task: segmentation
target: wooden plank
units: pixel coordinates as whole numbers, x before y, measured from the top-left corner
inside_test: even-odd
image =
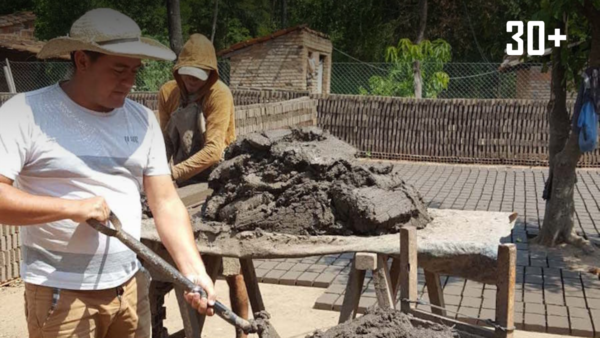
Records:
[[[431,304],[435,305],[439,307],[445,308],[445,305],[443,291],[440,282],[440,278],[438,274],[430,272],[426,270],[424,271],[426,284]],[[441,309],[432,308],[432,313],[442,316],[446,316],[446,311]]]
[[[416,231],[416,227],[403,227],[400,231],[400,249],[401,253],[400,282],[401,300],[417,301],[417,254]],[[401,308],[403,312],[408,313],[414,308],[414,304],[401,301]]]
[[[496,321],[499,325],[508,329],[504,331],[496,328],[495,335],[496,338],[510,338],[514,337],[514,301],[516,274],[516,246],[513,244],[503,244],[498,247],[498,276],[496,300]]]
[[[392,290],[392,295],[395,301],[397,299],[397,295],[400,288],[400,258],[398,257],[393,257],[391,266],[390,271]]]

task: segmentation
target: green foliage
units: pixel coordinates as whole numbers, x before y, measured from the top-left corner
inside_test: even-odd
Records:
[[[169,62],[149,60],[144,62],[144,66],[138,73],[136,84],[136,91],[158,91],[163,84],[172,79],[172,70],[173,64]]]
[[[5,15],[23,11],[28,11],[33,9],[33,0],[7,0],[0,2],[0,15]]]
[[[373,76],[369,81],[369,89],[361,88],[361,94],[387,96],[414,97],[414,80],[413,63],[417,61],[421,62],[421,73],[423,81],[423,97],[430,98],[435,98],[442,91],[447,88],[450,80],[448,74],[443,71],[443,66],[451,60],[451,48],[448,43],[440,39],[433,41],[425,40],[418,44],[414,44],[408,39],[401,39],[396,47],[392,46],[387,48],[385,58],[387,62],[392,62],[393,65],[386,76]]]

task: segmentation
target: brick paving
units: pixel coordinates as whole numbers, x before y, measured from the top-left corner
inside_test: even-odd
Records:
[[[511,238],[518,248],[515,320],[518,329],[588,337],[600,337],[600,280],[594,276],[568,270],[560,256],[547,255],[528,244],[530,239],[537,235],[544,216],[545,203],[541,198],[548,169],[519,167],[444,165],[418,163],[399,163],[404,179],[419,190],[431,208],[498,211],[509,212],[515,211],[519,214]],[[292,259],[255,260],[257,275],[262,282],[319,287],[325,288],[323,295],[316,301],[315,308],[339,311],[350,266],[352,253]],[[483,320],[494,317],[496,286],[482,284],[453,277],[441,276],[447,309],[461,313],[447,315],[470,322],[485,325],[482,321],[477,321],[465,316],[477,317]],[[600,170],[578,170],[578,180],[575,191],[576,227],[578,233],[593,242],[600,244]],[[358,310],[362,312],[376,303],[375,293],[371,280],[371,276],[368,272]],[[420,297],[427,302],[428,297],[424,283],[424,277],[421,272],[419,276]],[[428,310],[428,306],[418,306]]]

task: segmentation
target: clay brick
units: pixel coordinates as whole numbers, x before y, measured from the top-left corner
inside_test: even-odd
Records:
[[[594,335],[592,324],[589,316],[586,318],[578,318],[572,317],[570,318],[571,328],[571,334],[575,336],[586,337],[593,337]]]
[[[346,288],[347,287],[339,284],[332,284],[327,288],[326,293],[330,293],[339,294],[341,295],[345,293]]]
[[[0,282],[3,282],[8,280],[6,273],[6,268],[4,267],[0,267]]]
[[[594,298],[587,298],[587,300],[588,308],[593,309],[600,310],[600,299]],[[600,332],[600,328],[598,328],[599,330]]]
[[[333,306],[333,310],[336,311],[341,311],[341,308],[343,304],[343,301],[344,297],[340,297],[334,302]]]
[[[583,308],[578,308],[568,307],[569,317],[574,318],[589,318],[589,312],[587,309]]]
[[[484,322],[484,321],[488,319],[495,320],[496,317],[495,310],[491,309],[482,309],[479,315],[479,317],[481,320],[482,321],[478,321],[478,325],[486,326],[490,326]]]
[[[272,270],[261,269],[263,268],[259,268],[254,271],[256,271],[256,275],[259,282],[262,282],[262,280],[267,273],[271,271]]]
[[[291,269],[295,264],[294,263],[282,262],[280,263],[273,268],[276,270],[282,270],[287,271]]]
[[[296,283],[297,278],[302,274],[302,272],[292,271],[286,271],[281,277],[279,280],[279,283],[285,285],[295,285]]]
[[[569,307],[582,308],[586,308],[586,303],[584,298],[575,297],[571,297],[567,296],[565,299],[566,301],[566,305]]]
[[[515,327],[520,330],[523,330],[524,328],[523,322],[524,316],[523,312],[515,312],[514,315],[514,319]]]
[[[321,257],[319,256],[313,256],[309,257],[303,258],[301,262],[307,264],[314,264],[318,262]]]
[[[328,273],[325,272],[320,274],[319,275],[315,280],[313,286],[315,287],[319,287],[326,288],[332,283],[336,276],[336,274]]]
[[[547,331],[548,333],[564,335],[569,335],[569,322],[567,317],[551,316],[550,314],[547,318],[547,326],[548,324]]]
[[[600,310],[591,310],[591,319],[593,323],[596,333],[596,337],[600,336]]]
[[[260,266],[261,269],[269,270],[274,269],[277,265],[281,264],[279,262],[271,261],[265,261],[267,262],[263,262]]]
[[[535,303],[542,304],[543,302],[543,298],[542,294],[538,293],[534,293],[528,292],[530,293],[525,293],[524,298],[524,302],[527,303]]]
[[[280,279],[286,272],[287,271],[279,270],[271,270],[263,277],[262,281],[263,283],[278,284]]]
[[[563,305],[565,304],[564,299],[562,294],[550,293],[546,293],[545,296],[545,303],[549,305]]]
[[[480,309],[482,302],[482,298],[467,297],[463,297],[460,305],[462,309],[462,307],[467,307]]]
[[[546,320],[544,315],[534,314],[525,312],[524,317],[524,329],[528,331],[538,331],[545,332],[546,326]]]
[[[324,293],[316,300],[314,307],[315,309],[324,310],[331,310],[333,309],[333,305],[338,298],[340,298],[340,295],[336,294]]]
[[[475,325],[477,324],[477,320],[469,317],[472,317],[477,318],[479,314],[479,309],[477,308],[463,307],[461,306],[458,312],[460,313],[457,316],[458,319],[467,323]]]
[[[312,286],[314,281],[318,276],[318,273],[304,272],[298,277],[297,281],[297,285],[306,286]]]
[[[446,295],[444,296],[445,304],[450,305],[458,306],[460,304],[461,298],[462,297],[451,295]]]
[[[549,305],[546,306],[547,313],[549,316],[562,317],[568,317],[568,315],[567,308],[563,306]]]
[[[361,298],[359,302],[359,312],[364,313],[367,309],[376,305],[377,304],[377,300],[378,299],[374,298],[361,297]]]
[[[310,267],[310,264],[300,263],[296,263],[288,270],[293,271],[298,271],[303,272]]]
[[[468,283],[462,294],[464,296],[479,298],[482,298],[482,294],[483,290],[482,288],[474,287],[469,287]]]
[[[529,313],[534,314],[538,314],[545,315],[546,313],[546,309],[544,305],[543,304],[531,303],[526,303],[525,306],[525,313],[527,314]]]
[[[311,266],[305,271],[309,272],[316,273],[321,273],[328,267],[327,265],[315,264]]]
[[[446,286],[443,290],[444,295],[453,295],[460,296],[462,293],[463,289],[462,285],[461,287],[455,286]]]
[[[491,298],[487,297],[489,298],[483,298],[482,307],[484,309],[495,309],[496,307],[496,300],[495,298]]]

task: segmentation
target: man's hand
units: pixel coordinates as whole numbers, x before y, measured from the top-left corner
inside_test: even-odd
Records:
[[[78,223],[82,223],[90,219],[94,219],[100,222],[106,222],[110,215],[110,209],[107,204],[103,197],[94,197],[91,198],[75,201],[73,208],[74,208],[71,219]]]
[[[206,272],[204,268],[201,268],[199,273],[191,274],[183,274],[190,280],[195,284],[199,286],[207,292],[207,298],[203,298],[197,293],[190,293],[192,292],[185,293],[185,298],[188,303],[201,314],[205,314],[209,316],[214,315],[214,309],[212,308],[214,305],[216,300],[216,296],[213,283],[211,279]]]

